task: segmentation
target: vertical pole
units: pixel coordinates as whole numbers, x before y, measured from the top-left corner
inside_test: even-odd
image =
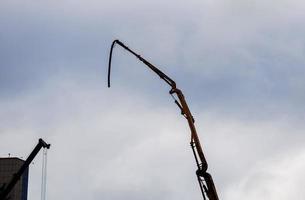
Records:
[[[47,168],[47,149],[44,149],[43,151],[43,155],[42,170],[42,174],[41,189],[41,200],[46,200],[46,184]]]

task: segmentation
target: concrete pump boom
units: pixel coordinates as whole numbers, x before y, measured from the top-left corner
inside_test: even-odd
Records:
[[[50,148],[50,144],[48,144],[43,140],[40,138],[38,143],[23,164],[16,174],[14,174],[12,178],[3,191],[0,195],[0,200],[5,200],[6,196],[9,194],[25,171],[28,167],[37,154],[40,150],[41,148],[45,148],[49,149]]]
[[[208,165],[204,155],[196,129],[194,123],[194,119],[185,100],[184,96],[181,90],[176,87],[176,83],[169,77],[149,62],[133,51],[128,47],[118,40],[114,40],[111,46],[109,59],[108,74],[108,87],[110,87],[110,78],[112,55],[113,49],[115,44],[118,44],[126,50],[135,56],[153,71],[162,79],[169,85],[171,86],[171,90],[168,92],[173,96],[175,93],[178,98],[178,100],[175,99],[175,102],[181,110],[181,114],[187,119],[188,124],[191,131],[191,142],[190,142],[196,162],[198,168],[196,172],[197,177],[200,187],[203,198],[205,200],[208,198],[210,200],[218,200],[218,196],[216,190],[212,177],[207,171]]]

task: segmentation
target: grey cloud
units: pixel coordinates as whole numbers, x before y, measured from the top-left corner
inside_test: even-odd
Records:
[[[84,198],[90,193],[98,193],[99,197],[109,197],[118,198],[122,196],[145,198],[142,193],[153,187],[147,199],[158,196],[167,198],[161,194],[176,195],[172,193],[178,189],[170,183],[181,176],[177,176],[179,168],[185,169],[184,165],[179,164],[184,156],[191,157],[191,151],[182,151],[183,147],[188,147],[188,141],[182,146],[182,150],[175,145],[183,140],[179,131],[172,131],[162,124],[173,124],[174,118],[165,111],[161,112],[168,120],[163,120],[157,111],[150,112],[149,106],[145,106],[140,98],[135,98],[135,102],[125,99],[123,107],[119,105],[121,101],[115,100],[117,95],[112,95],[111,102],[103,97],[103,89],[100,94],[93,91],[87,91],[74,86],[66,86],[55,91],[39,94],[35,97],[31,96],[29,101],[22,100],[17,102],[7,103],[7,108],[1,117],[3,119],[14,119],[14,123],[19,125],[21,129],[16,129],[11,120],[1,126],[2,131],[1,135],[4,145],[3,150],[10,149],[12,144],[8,141],[15,140],[14,144],[20,146],[18,155],[23,155],[32,143],[33,138],[43,137],[52,144],[49,154],[48,191],[53,198],[66,197]],[[34,167],[31,171],[31,177],[39,176],[40,170]],[[30,197],[35,198],[35,187],[30,187]],[[114,197],[113,190],[120,192],[125,191],[126,193]],[[131,112],[134,108],[130,106],[137,106],[139,112]],[[11,106],[18,108],[19,115],[15,115],[15,111]],[[149,120],[143,121],[136,117],[138,115]],[[163,171],[170,173],[167,179]],[[32,185],[40,185],[37,179]],[[189,138],[189,134],[185,134],[185,138]],[[181,159],[181,152],[184,153]],[[171,140],[176,142],[171,144]],[[134,183],[135,188],[131,187]],[[192,186],[197,184],[193,182]]]
[[[256,169],[252,170],[251,171],[248,176],[244,177],[242,181],[239,185],[232,186],[227,192],[229,199],[243,199],[246,194],[249,199],[255,199],[259,198],[264,199],[285,199],[289,198],[302,199],[304,195],[303,191],[299,190],[299,187],[304,187],[304,176],[302,172],[302,168],[304,168],[304,151],[299,151],[297,152],[290,152],[293,154],[277,156],[268,162],[256,164]],[[286,190],[289,189],[292,193],[287,194]]]
[[[49,85],[40,92],[7,102],[1,102],[1,136],[3,150],[18,149],[14,153],[25,157],[33,144],[33,138],[43,137],[53,145],[49,152],[48,189],[48,196],[54,198],[112,198],[119,199],[124,197],[150,199],[154,197],[162,199],[193,198],[201,198],[194,173],[195,166],[191,151],[188,144],[190,137],[185,120],[178,112],[176,108],[163,104],[158,106],[137,91],[126,91],[116,88],[109,90],[66,80],[59,83],[57,88]],[[274,118],[258,123],[252,120],[230,119],[220,113],[197,111],[196,122],[199,134],[210,166],[210,170],[214,178],[221,197],[225,199],[235,199],[233,195],[245,196],[242,192],[234,191],[234,185],[240,185],[253,191],[255,197],[257,190],[251,186],[243,186],[243,182],[252,172],[260,169],[257,163],[269,163],[275,154],[280,160],[282,155],[292,156],[302,148],[304,141],[302,131],[305,127],[299,126],[297,130],[293,123],[283,122]],[[38,200],[40,168],[38,156],[35,163],[31,168],[31,178],[30,197]],[[276,193],[276,188],[270,188],[270,193]],[[262,179],[258,181],[263,181],[264,174],[260,172]],[[11,147],[13,139],[15,148]]]

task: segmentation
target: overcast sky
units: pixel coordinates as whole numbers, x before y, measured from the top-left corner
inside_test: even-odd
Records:
[[[25,158],[32,150],[40,137],[52,145],[48,152],[47,199],[102,200],[177,200],[202,199],[195,175],[196,166],[189,144],[190,134],[186,121],[168,94],[169,87],[134,57],[116,45],[113,57],[112,86],[109,90],[106,85],[108,56],[111,43],[115,38],[120,40],[153,63],[175,80],[184,93],[195,119],[198,132],[220,199],[229,200],[285,200],[290,199],[301,200],[305,199],[305,78],[305,4],[299,0],[188,0],[149,1],[143,0],[82,1],[78,0],[46,1],[35,1],[1,0],[0,6],[0,157],[10,155]],[[30,167],[29,200],[40,200],[41,166],[41,152]]]

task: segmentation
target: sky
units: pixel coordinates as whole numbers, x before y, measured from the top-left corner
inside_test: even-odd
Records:
[[[220,199],[231,200],[251,199],[276,200],[292,199],[301,200],[305,198],[305,122],[305,25],[305,3],[298,0],[233,0],[150,1],[146,0],[81,1],[77,0],[39,1],[1,0],[0,8],[0,157],[9,155],[26,158],[41,137],[52,145],[48,152],[47,187],[47,199],[83,199],[140,200],[202,199],[195,174],[196,167],[190,146],[190,132],[185,120],[169,95],[169,87],[136,58],[118,46],[114,49],[112,71],[112,87],[107,89],[107,68],[110,45],[114,39],[119,39],[159,68],[174,80],[183,92],[195,119],[195,123],[217,190]],[[28,198],[32,200],[40,199],[42,151],[30,166],[29,193]]]

